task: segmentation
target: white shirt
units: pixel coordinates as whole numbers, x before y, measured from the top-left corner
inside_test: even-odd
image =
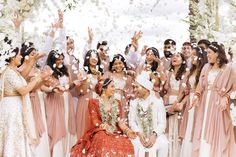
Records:
[[[143,99],[138,98],[130,102],[130,108],[128,117],[129,121],[129,125],[133,131],[138,132],[143,132],[142,129],[140,122],[139,124],[138,116],[136,112],[136,108],[138,104],[142,107],[144,111],[147,111],[148,108],[151,103],[153,103],[152,108],[152,113],[153,131],[157,133],[158,136],[164,134],[166,127],[166,113],[164,105],[162,100],[157,98],[154,94],[150,94],[145,100]]]

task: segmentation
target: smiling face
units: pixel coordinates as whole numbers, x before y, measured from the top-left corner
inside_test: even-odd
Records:
[[[21,65],[21,63],[22,57],[20,53],[19,53],[14,57],[13,57],[11,61],[13,65],[17,66]]]
[[[63,64],[64,60],[64,59],[63,55],[58,55],[60,56],[56,59],[55,63],[57,68],[61,68]]]
[[[67,50],[75,49],[74,48],[74,40],[73,39],[69,39],[67,42]]]
[[[112,69],[114,69],[114,71],[118,73],[123,71],[124,67],[125,67],[123,62],[121,60],[117,59],[116,59],[113,64]]]
[[[215,64],[217,62],[218,54],[219,53],[216,53],[212,50],[209,48],[207,50],[207,54],[208,62],[211,64]]]
[[[173,54],[173,55],[171,59],[171,64],[175,67],[176,66],[180,66],[181,65],[183,61],[181,56],[180,53],[177,53]]]
[[[93,53],[91,53],[91,56],[89,58],[89,65],[94,66],[96,66],[98,63],[98,58],[97,54]]]
[[[34,57],[37,53],[37,51],[35,49],[31,51],[29,55],[30,57]]]
[[[139,98],[144,98],[146,94],[148,91],[148,90],[139,84],[140,83],[135,82],[134,87],[134,91],[135,95]]]
[[[196,49],[192,49],[192,53],[191,51],[192,55],[191,58],[191,62],[193,65],[197,65],[198,61],[198,57],[197,54]]]
[[[182,48],[182,53],[184,54],[185,58],[187,58],[191,57],[191,46],[189,45],[184,45]]]
[[[103,45],[101,45],[99,49],[100,50],[99,55],[102,60],[106,60],[108,56],[108,52],[109,48],[107,46]]]
[[[146,60],[147,64],[152,64],[155,57],[155,56],[152,50],[150,50],[146,52]]]
[[[108,88],[104,89],[105,95],[108,97],[110,97],[114,95],[115,91],[115,86],[113,81],[106,87]]]

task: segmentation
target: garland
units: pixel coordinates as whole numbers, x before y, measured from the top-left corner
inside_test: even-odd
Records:
[[[147,111],[144,111],[140,104],[138,102],[137,108],[136,106],[136,111],[138,118],[140,124],[141,124],[142,129],[143,133],[144,131],[145,137],[149,137],[152,133],[153,129],[153,124],[152,126],[153,122],[152,115],[152,111],[153,101],[148,107]]]
[[[119,111],[118,104],[116,100],[115,101],[114,97],[112,97],[109,99],[109,103],[112,104],[111,112],[106,111],[106,105],[104,101],[100,98],[99,100],[101,117],[103,123],[107,123],[109,126],[108,130],[112,132],[114,132],[115,131],[117,119]]]

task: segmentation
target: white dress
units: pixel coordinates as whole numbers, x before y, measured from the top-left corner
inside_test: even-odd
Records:
[[[33,116],[30,101],[28,93],[24,98],[22,96],[7,96],[3,97],[0,103],[0,157],[33,157],[32,146],[32,141],[29,137],[29,125],[34,132],[36,138],[34,123],[32,125]],[[18,95],[16,89],[20,88],[27,85],[27,84],[23,77],[12,69],[7,68],[2,78],[2,83],[1,90],[5,93],[9,93],[6,95],[14,95],[12,94]],[[30,114],[30,120],[29,117]],[[23,102],[24,99],[24,104]]]
[[[156,98],[154,91],[153,93],[148,96],[145,100],[141,99],[136,99],[131,101],[130,104],[130,111],[128,117],[129,121],[129,125],[132,130],[136,132],[140,132],[144,133],[141,123],[138,116],[137,109],[138,104],[139,104],[144,112],[147,112],[150,105],[151,105],[152,111],[152,128],[157,134],[157,138],[155,144],[150,148],[148,148],[144,147],[140,141],[139,137],[133,140],[132,141],[135,151],[135,157],[145,157],[145,154],[148,153],[150,157],[167,157],[168,153],[168,141],[165,135],[166,121],[166,114],[165,109],[163,103],[160,99]]]
[[[179,124],[178,113],[175,114],[170,116],[169,116],[167,120],[168,120],[168,124],[167,128],[168,130],[167,137],[169,141],[169,153],[168,157],[178,157],[180,152],[180,147],[179,130]],[[175,91],[179,91],[179,87],[180,81],[178,81],[176,80],[174,75],[171,75],[170,81],[170,85],[171,89]],[[177,95],[169,95],[169,104],[173,104],[177,99]]]
[[[195,108],[194,107],[192,108],[188,111],[188,119],[187,126],[184,139],[183,138],[181,149],[180,157],[190,157],[192,152],[192,145],[191,138],[193,126],[194,116],[194,112]],[[191,86],[194,86],[195,84],[195,75],[191,75],[189,79],[189,82]],[[192,101],[194,95],[194,91],[192,90],[190,93],[190,103],[191,105]]]
[[[199,157],[210,157],[210,153],[211,145],[207,143],[205,139],[204,138],[204,133],[206,122],[206,120],[208,112],[208,108],[211,94],[211,90],[209,90],[207,91],[207,95],[206,99],[204,115],[203,120],[203,124],[202,128],[200,144]],[[207,81],[208,79],[208,87],[212,86],[219,72],[219,70],[210,70],[208,76]]]
[[[114,77],[112,77],[114,82],[115,88],[116,90],[114,95],[115,99],[122,101],[120,100],[123,99],[125,99],[121,97],[123,96],[120,94],[120,90],[124,90],[126,84],[126,80],[124,79],[119,78],[112,76]]]

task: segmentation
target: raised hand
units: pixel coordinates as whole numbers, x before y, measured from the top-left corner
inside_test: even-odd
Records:
[[[141,55],[144,56],[146,52],[146,51],[148,48],[148,46],[146,45],[144,45],[141,51]]]
[[[138,40],[142,37],[143,33],[143,32],[140,31],[138,32],[135,31],[134,36],[130,39],[132,40],[131,43],[133,45],[135,49],[136,52],[138,49],[139,43],[138,45]]]
[[[63,28],[63,24],[64,18],[63,12],[60,10],[58,10],[58,14],[59,20],[58,18],[59,28]]]
[[[19,32],[22,21],[22,20],[18,14],[16,13],[14,13],[14,17],[13,17],[12,21],[14,25],[15,31],[18,31]]]
[[[142,37],[143,33],[142,31],[136,32],[135,30],[134,36],[130,39],[132,39],[132,41],[136,42]]]
[[[45,56],[46,56],[46,53],[36,53],[38,54],[34,55],[34,58],[36,61]]]
[[[88,35],[89,39],[88,42],[91,43],[93,39],[94,35],[92,30],[89,26],[88,29]]]

